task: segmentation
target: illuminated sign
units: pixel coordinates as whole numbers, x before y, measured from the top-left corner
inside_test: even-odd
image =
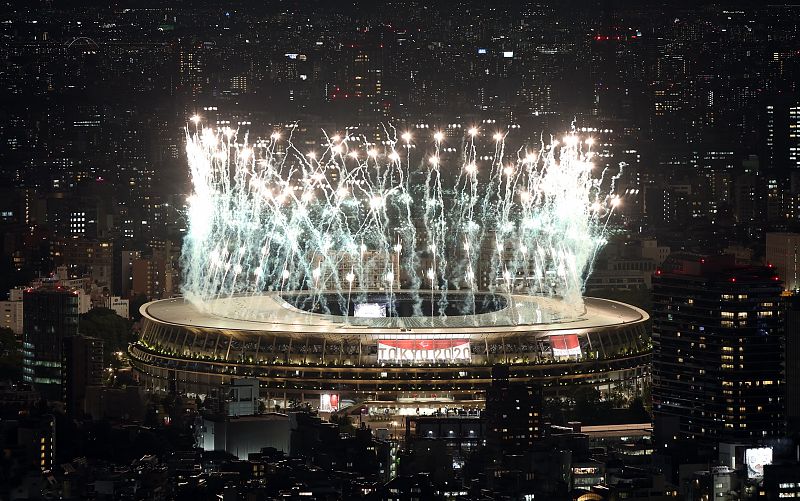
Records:
[[[319,412],[334,412],[339,410],[339,394],[320,394],[320,401]]]
[[[772,464],[773,455],[773,451],[771,447],[765,447],[761,448],[750,448],[745,450],[745,462],[748,478],[762,478],[764,474],[764,466]]]
[[[514,56],[514,52],[512,51],[504,51],[503,53],[503,57],[506,58],[513,58]]]
[[[487,49],[485,48],[478,48],[477,51],[478,54],[487,54]]]
[[[378,303],[361,303],[354,306],[354,317],[371,318],[377,318],[386,317],[386,305]]]
[[[550,335],[550,342],[553,354],[553,356],[557,358],[561,357],[580,356],[582,354],[577,334],[566,334],[562,335]]]
[[[378,361],[407,362],[450,361],[469,361],[471,357],[470,343],[468,339],[386,339],[378,341]]]

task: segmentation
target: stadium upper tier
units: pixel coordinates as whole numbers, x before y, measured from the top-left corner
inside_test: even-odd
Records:
[[[389,335],[394,332],[441,335],[454,332],[483,336],[495,333],[549,333],[562,330],[591,330],[598,327],[620,326],[640,322],[648,318],[647,313],[633,306],[605,299],[585,298],[585,306],[583,315],[562,314],[561,299],[519,294],[493,297],[487,294],[475,294],[476,313],[437,315],[395,316],[361,317],[351,314],[360,304],[351,303],[348,316],[340,312],[318,313],[323,307],[306,304],[310,301],[300,292],[233,297],[214,300],[213,313],[198,309],[195,305],[180,298],[152,302],[143,306],[141,312],[145,318],[163,324],[231,331],[297,334],[306,335],[314,333],[329,336]],[[396,304],[410,301],[409,296],[394,293],[401,298],[389,301],[386,294],[373,294],[365,304]],[[420,312],[429,312],[431,303],[425,292],[419,292]],[[450,292],[445,301],[457,304],[466,302],[462,292]],[[331,310],[339,304],[331,299],[325,308]],[[438,312],[441,299],[436,297],[434,307]]]
[[[513,379],[539,381],[548,388],[581,383],[608,389],[636,386],[646,378],[651,344],[645,326],[649,315],[639,308],[609,300],[585,297],[585,313],[569,317],[560,315],[559,299],[524,295],[475,296],[475,314],[440,316],[401,316],[405,313],[434,306],[462,308],[466,297],[459,293],[449,295],[452,306],[437,299],[402,305],[411,296],[376,294],[365,298],[372,301],[354,306],[322,306],[297,294],[266,293],[262,295],[220,299],[213,315],[180,298],[148,303],[141,308],[144,320],[140,339],[129,348],[133,364],[146,383],[156,389],[174,388],[201,394],[236,377],[259,377],[266,394],[309,394],[335,391],[344,394],[365,394],[363,398],[392,398],[405,391],[447,392],[455,398],[473,398],[491,382],[491,365],[508,363]],[[390,317],[353,316],[364,307],[368,315],[394,314]]]

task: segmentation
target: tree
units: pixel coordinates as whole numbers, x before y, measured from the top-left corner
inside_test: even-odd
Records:
[[[606,402],[601,402],[601,395],[598,390],[590,386],[580,386],[575,389],[573,396],[575,400],[574,414],[574,418],[583,422],[590,422],[595,420],[602,411],[601,407],[611,407],[602,405]]]
[[[113,360],[113,353],[119,351],[126,351],[128,345],[132,340],[131,321],[119,316],[112,310],[105,308],[95,308],[82,315],[79,322],[79,330],[81,334],[102,339],[104,343],[104,358],[107,363]]]
[[[347,415],[336,413],[332,413],[329,418],[330,422],[337,425],[339,429],[339,433],[346,433],[354,435],[356,430],[352,423],[351,419]]]

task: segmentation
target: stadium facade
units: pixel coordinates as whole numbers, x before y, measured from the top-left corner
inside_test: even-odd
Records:
[[[260,379],[262,397],[273,405],[285,406],[291,402],[307,402],[323,408],[342,402],[379,402],[395,409],[446,406],[481,409],[491,378],[491,367],[496,364],[508,364],[511,380],[540,383],[546,395],[566,394],[576,385],[589,385],[603,392],[634,393],[648,380],[651,345],[646,329],[648,314],[639,308],[606,299],[586,298],[581,313],[569,313],[559,299],[527,295],[481,296],[450,291],[448,298],[419,299],[421,294],[394,293],[390,302],[385,294],[362,297],[360,303],[341,305],[331,296],[328,307],[297,293],[273,293],[216,299],[211,313],[181,298],[151,302],[142,306],[143,326],[139,340],[129,347],[131,362],[144,385],[153,390],[205,395],[237,378],[252,377]],[[463,310],[468,298],[473,307],[469,313]],[[434,315],[420,315],[420,311],[431,311]],[[449,314],[440,316],[443,306]]]

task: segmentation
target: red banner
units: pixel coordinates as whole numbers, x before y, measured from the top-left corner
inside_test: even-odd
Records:
[[[580,356],[582,353],[581,351],[577,334],[565,334],[561,335],[550,335],[550,342],[554,357]]]

